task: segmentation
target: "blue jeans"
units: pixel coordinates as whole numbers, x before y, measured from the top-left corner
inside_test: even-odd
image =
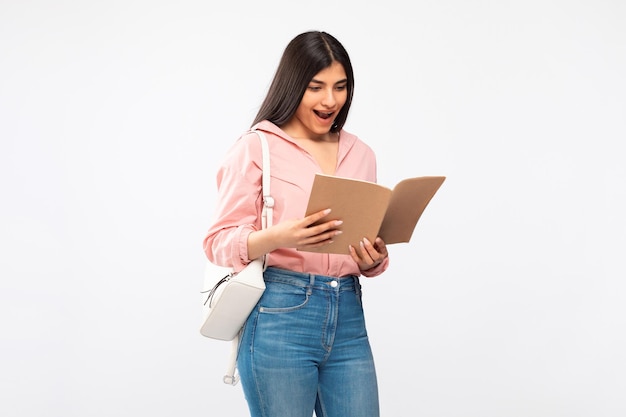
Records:
[[[378,389],[375,368],[366,328],[361,301],[361,287],[357,276],[337,278],[295,272],[269,267],[265,272],[266,290],[245,324],[238,355],[237,364],[244,392],[252,417],[312,417],[314,409],[316,417],[379,417]]]

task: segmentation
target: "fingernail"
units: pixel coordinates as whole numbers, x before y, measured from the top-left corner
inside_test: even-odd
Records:
[[[334,226],[338,226],[342,224],[344,222],[340,220],[336,220],[334,224],[336,225]]]

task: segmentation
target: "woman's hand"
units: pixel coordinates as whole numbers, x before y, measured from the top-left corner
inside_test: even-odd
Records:
[[[274,227],[274,232],[277,237],[277,243],[281,243],[279,247],[287,247],[300,249],[315,248],[332,243],[332,238],[342,232],[335,229],[343,223],[341,220],[331,220],[315,225],[314,224],[319,221],[330,213],[330,209],[326,209],[308,216],[302,219],[289,220],[283,221]]]
[[[377,237],[373,245],[367,238],[363,238],[360,243],[358,250],[351,245],[349,248],[352,258],[358,265],[360,270],[363,271],[376,267],[388,257],[388,252],[386,248],[386,245],[380,237]]]
[[[250,233],[248,240],[248,255],[250,259],[254,259],[279,248],[314,249],[332,243],[333,237],[343,232],[335,229],[344,222],[340,220],[331,220],[315,225],[314,224],[319,221],[330,213],[330,209],[326,209],[310,215],[301,219],[285,220],[268,228]]]

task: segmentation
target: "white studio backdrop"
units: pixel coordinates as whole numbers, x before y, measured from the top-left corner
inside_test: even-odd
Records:
[[[626,4],[616,0],[532,1],[456,1],[295,3],[287,1],[213,3],[202,1],[0,1],[0,183],[2,192],[0,266],[0,414],[4,416],[247,416],[241,388],[221,383],[230,345],[199,336],[201,276],[204,264],[201,243],[215,204],[215,168],[222,155],[251,122],[288,40],[308,29],[323,29],[340,38],[352,56],[356,79],[354,104],[346,128],[370,144],[378,154],[379,182],[389,187],[408,176],[445,175],[449,178],[427,208],[410,243],[390,246],[392,266],[383,277],[363,281],[366,313],[378,370],[383,416],[476,417],[619,417],[626,415],[626,269],[623,264],[626,245],[626,173],[623,144],[626,134]]]

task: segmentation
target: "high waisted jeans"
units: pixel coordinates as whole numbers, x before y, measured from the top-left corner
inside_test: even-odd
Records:
[[[374,363],[366,329],[361,301],[361,288],[358,277],[337,278],[293,272],[269,267],[265,272],[266,290],[245,324],[238,356],[238,367],[244,392],[252,417],[312,417],[314,409],[316,417],[379,417],[378,389]]]

